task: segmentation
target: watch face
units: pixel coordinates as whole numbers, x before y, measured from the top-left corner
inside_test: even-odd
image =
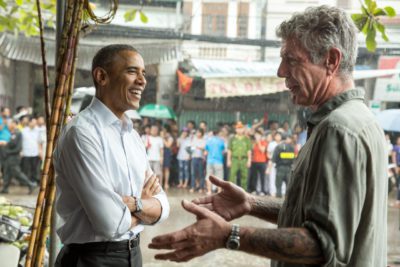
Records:
[[[143,207],[143,205],[141,199],[137,199],[137,203],[136,212],[138,213],[142,211]]]
[[[228,249],[236,250],[237,249],[240,247],[240,241],[238,239],[234,238],[231,239],[231,237],[227,242],[226,246],[227,246]]]

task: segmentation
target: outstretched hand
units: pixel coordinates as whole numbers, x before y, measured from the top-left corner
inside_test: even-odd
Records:
[[[202,255],[213,250],[224,247],[231,230],[231,225],[221,217],[205,208],[184,200],[182,203],[183,208],[197,217],[197,222],[181,230],[171,233],[155,237],[149,245],[149,248],[156,249],[169,249],[174,251],[162,254],[157,254],[154,258],[161,260],[169,260],[179,262],[185,262]]]
[[[213,184],[221,188],[222,190],[220,193],[213,195],[195,199],[192,202],[213,211],[225,219],[225,220],[230,221],[236,218],[240,217],[249,213],[251,209],[251,204],[249,195],[240,187],[233,184],[233,183],[224,181],[216,177],[211,175],[209,179]]]

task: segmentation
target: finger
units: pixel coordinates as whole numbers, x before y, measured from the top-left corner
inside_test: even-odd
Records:
[[[228,188],[230,185],[230,183],[222,180],[222,179],[217,178],[216,176],[210,175],[209,179],[210,179],[211,182],[215,185],[224,189]]]
[[[201,204],[198,206],[203,207],[211,211],[214,211],[214,207],[213,207],[212,203],[209,203],[205,204]]]
[[[182,262],[187,261],[193,258],[197,255],[201,255],[200,253],[196,253],[196,247],[189,247],[179,250],[175,250],[175,251],[163,254],[159,254],[155,255],[155,258],[159,260],[168,260],[178,262]]]
[[[199,206],[186,200],[183,200],[181,204],[182,204],[183,208],[189,212],[197,216],[197,218],[205,218],[210,217],[210,212],[208,209]]]
[[[157,178],[158,177],[154,174],[152,174],[148,179],[145,184],[144,187],[148,187],[152,185],[155,181]]]
[[[198,205],[203,204],[207,204],[212,203],[213,196],[206,196],[204,197],[203,197],[192,200],[192,202]]]
[[[153,248],[162,249],[167,245],[169,245],[172,243],[174,243],[182,241],[187,239],[187,234],[185,230],[185,229],[163,235],[160,235],[153,238],[149,246],[151,245]]]

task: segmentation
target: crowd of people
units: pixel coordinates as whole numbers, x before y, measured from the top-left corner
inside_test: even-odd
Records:
[[[254,120],[252,124],[244,124],[240,121],[233,123],[220,123],[216,129],[210,130],[206,121],[201,121],[197,128],[195,121],[190,120],[180,129],[175,120],[168,120],[164,124],[160,121],[144,117],[142,121],[134,121],[134,126],[139,133],[146,148],[147,155],[152,169],[158,177],[164,189],[168,190],[170,186],[189,190],[190,193],[197,192],[208,194],[216,192],[217,188],[213,187],[207,178],[211,175],[236,183],[249,192],[260,195],[271,195],[279,197],[283,195],[288,179],[291,164],[297,153],[306,140],[306,133],[301,127],[297,126],[292,130],[286,120],[281,126],[277,121],[271,121],[266,125],[263,120]],[[2,173],[2,186],[1,193],[8,193],[14,177],[22,185],[27,186],[30,194],[40,182],[40,172],[45,153],[46,139],[46,131],[45,120],[43,116],[33,116],[30,107],[18,107],[12,116],[10,109],[2,106],[0,121],[0,161]]]
[[[27,186],[31,194],[40,181],[40,173],[42,162],[44,158],[46,143],[46,131],[45,120],[43,116],[33,116],[29,108],[25,107],[18,107],[13,117],[10,109],[2,106],[0,120],[0,162],[2,177],[2,186],[1,193],[5,194],[9,193],[9,187],[12,183],[14,177],[22,185]]]
[[[174,186],[194,192],[209,194],[216,191],[212,186],[208,179],[210,175],[229,181],[241,186],[246,191],[259,195],[269,195],[282,197],[288,181],[292,163],[299,150],[306,140],[306,131],[297,124],[292,131],[287,120],[280,125],[276,120],[265,124],[263,120],[254,120],[252,124],[245,124],[240,121],[233,123],[220,123],[215,129],[210,130],[206,121],[201,121],[196,128],[195,121],[188,121],[181,131],[173,120],[163,125],[158,121],[151,121],[145,118],[140,125],[136,125],[145,145],[150,163],[153,169],[158,176],[164,189],[168,190],[169,186]]]

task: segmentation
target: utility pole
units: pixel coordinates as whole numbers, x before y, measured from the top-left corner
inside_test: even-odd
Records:
[[[264,0],[262,4],[263,6],[261,12],[261,34],[260,39],[262,40],[266,40],[267,21],[268,4],[268,0]],[[260,59],[263,63],[265,60],[265,51],[266,47],[262,46],[260,47],[261,53]]]

